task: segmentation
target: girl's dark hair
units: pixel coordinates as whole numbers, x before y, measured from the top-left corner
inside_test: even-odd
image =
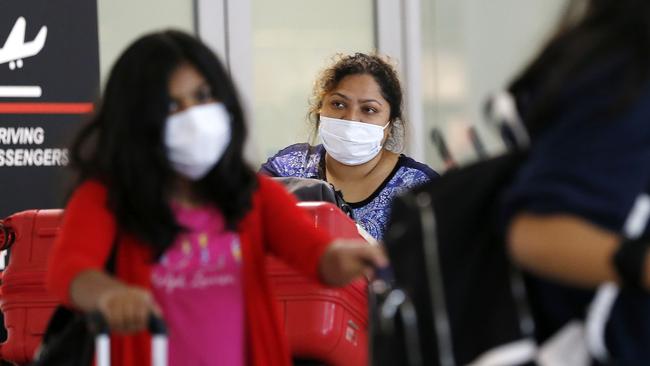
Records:
[[[614,84],[607,91],[611,97],[612,104],[603,107],[609,112],[618,112],[629,105],[641,91],[648,81],[650,62],[650,0],[573,0],[568,6],[556,34],[546,45],[535,59],[511,85],[510,89],[516,97],[519,105],[523,105],[525,112],[524,118],[533,137],[554,119],[561,94],[567,92],[567,85],[580,85],[584,82],[588,83],[595,75],[609,72]],[[614,69],[618,74],[612,75]]]
[[[391,136],[388,138],[396,141],[387,141],[387,145],[394,145],[396,150],[402,150],[398,146],[403,145],[405,132],[403,113],[403,95],[397,72],[389,60],[375,54],[356,53],[348,55],[337,55],[333,64],[322,71],[315,83],[312,96],[310,101],[309,118],[316,126],[320,116],[319,112],[322,106],[325,95],[335,89],[343,78],[353,75],[371,75],[379,86],[382,96],[390,105]]]
[[[204,44],[188,34],[172,30],[149,34],[135,41],[118,59],[111,72],[95,116],[80,132],[72,147],[72,165],[79,172],[80,180],[97,179],[108,188],[108,208],[115,214],[120,230],[134,235],[152,247],[158,256],[171,245],[174,239],[183,228],[178,225],[169,204],[176,173],[172,170],[163,141],[165,122],[168,116],[171,101],[168,91],[170,76],[181,64],[188,63],[197,69],[210,85],[214,98],[225,105],[231,117],[231,142],[218,164],[202,179],[192,183],[192,188],[197,196],[220,209],[229,228],[234,229],[252,206],[252,194],[256,186],[256,175],[243,159],[243,148],[246,135],[244,116],[234,85],[220,61]]]

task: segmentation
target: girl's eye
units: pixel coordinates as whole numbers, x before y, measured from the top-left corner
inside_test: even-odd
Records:
[[[206,102],[212,99],[212,94],[210,90],[206,88],[207,89],[202,89],[199,91],[197,93],[196,97],[199,102]]]
[[[365,110],[364,111],[369,114],[373,114],[378,113],[377,109],[376,109],[372,107],[367,107],[363,109]]]
[[[175,101],[171,101],[169,104],[169,113],[172,114],[178,111],[179,109],[179,104]]]

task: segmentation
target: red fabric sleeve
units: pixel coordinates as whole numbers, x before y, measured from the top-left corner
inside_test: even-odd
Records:
[[[70,297],[70,287],[71,283],[77,275],[86,270],[103,270],[114,242],[116,227],[114,216],[106,207],[106,197],[107,193],[105,187],[96,181],[87,181],[78,187],[67,204],[61,229],[57,238],[54,243],[49,259],[46,277],[46,284],[49,291],[65,304],[72,305]]]
[[[315,227],[312,221],[306,213],[296,206],[297,200],[279,184],[264,176],[259,176],[259,192],[262,202],[262,220],[263,232],[267,248],[293,268],[320,281],[319,266],[321,256],[332,241],[332,237],[326,232]]]

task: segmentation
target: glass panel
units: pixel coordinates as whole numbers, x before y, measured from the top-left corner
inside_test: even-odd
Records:
[[[343,0],[317,1],[291,0],[252,0],[253,14],[254,105],[253,111],[255,134],[259,151],[264,159],[290,144],[308,141],[311,131],[306,118],[313,82],[318,72],[327,65],[335,53],[368,52],[374,50],[374,9],[372,0],[354,1]]]
[[[507,84],[535,53],[552,30],[566,1],[562,0],[529,1],[513,0],[422,0],[424,104],[427,130],[436,127],[441,130],[455,159],[463,162],[476,158],[467,137],[466,128],[472,124],[476,125],[489,153],[498,152],[504,146],[481,122],[483,105],[490,93],[503,89]],[[427,142],[427,162],[437,169],[443,169],[444,165],[434,145]]]
[[[194,10],[193,1],[177,1],[141,0],[136,1],[128,0],[98,0],[99,45],[101,80],[103,84],[114,61],[128,45],[138,37],[151,31],[169,28],[176,28],[194,34]]]

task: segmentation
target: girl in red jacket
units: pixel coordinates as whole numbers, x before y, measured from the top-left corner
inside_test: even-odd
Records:
[[[305,273],[329,285],[342,285],[378,266],[386,265],[386,259],[378,248],[355,243],[338,243],[313,227],[303,212],[296,208],[294,199],[275,183],[254,173],[242,160],[246,126],[236,91],[225,69],[209,49],[191,36],[174,30],[144,36],[129,47],[116,63],[108,80],[102,102],[93,121],[82,130],[73,147],[73,161],[82,178],[68,204],[62,230],[53,250],[48,272],[48,287],[70,306],[85,311],[99,310],[106,317],[111,329],[121,335],[113,337],[112,359],[121,365],[147,365],[150,361],[148,336],[144,331],[148,314],[154,313],[164,317],[170,331],[170,365],[288,365],[290,360],[264,271],[264,257],[270,251]],[[115,253],[115,272],[111,275],[104,270],[111,253]]]

